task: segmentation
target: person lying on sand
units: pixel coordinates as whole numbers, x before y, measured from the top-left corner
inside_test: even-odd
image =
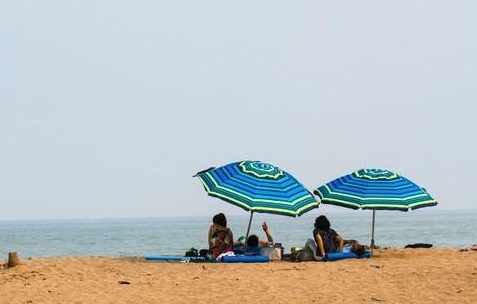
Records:
[[[254,245],[257,246],[261,246],[261,247],[273,245],[273,243],[274,241],[270,230],[269,227],[265,221],[262,224],[262,230],[264,231],[266,238],[266,240],[259,240],[257,236],[255,235],[250,235],[247,241],[247,247],[250,240],[251,242],[250,246]],[[252,242],[251,240],[251,236],[253,240]],[[258,244],[256,243],[257,241],[258,243]],[[255,240],[256,238],[256,242]]]
[[[237,243],[233,250],[237,253],[252,254],[260,254],[261,247],[266,247],[274,244],[274,240],[269,227],[266,222],[262,222],[262,228],[266,236],[266,240],[259,240],[258,236],[254,234],[250,235],[247,239],[245,246],[241,243]]]

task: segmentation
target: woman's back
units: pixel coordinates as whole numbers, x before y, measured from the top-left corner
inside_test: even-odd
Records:
[[[339,236],[332,228],[325,230],[316,229],[313,231],[313,235],[316,242],[316,236],[318,233],[322,240],[325,253],[333,252],[337,252],[339,251],[339,247],[338,240]]]
[[[233,236],[232,231],[228,228],[223,227],[216,225],[212,225],[211,230],[209,234],[209,249],[215,256],[219,256],[219,255],[228,251],[233,251]]]

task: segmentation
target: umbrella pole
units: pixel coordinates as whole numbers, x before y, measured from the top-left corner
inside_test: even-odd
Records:
[[[375,225],[375,210],[373,210],[372,223],[372,234],[371,243],[370,248],[371,246],[371,252],[373,252],[375,245],[374,235]]]
[[[245,243],[246,243],[248,238],[251,226],[251,224],[253,217],[253,213],[255,212],[251,211],[250,217],[247,230],[245,239]]]

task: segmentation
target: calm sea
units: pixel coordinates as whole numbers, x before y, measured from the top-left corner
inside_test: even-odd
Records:
[[[28,221],[0,221],[0,260],[7,256],[8,251],[18,251],[21,257],[93,255],[124,256],[141,255],[145,253],[180,254],[190,247],[207,248],[207,233],[211,217],[181,217],[177,218],[68,220]],[[376,224],[376,244],[382,246],[403,246],[410,243],[430,243],[440,247],[464,247],[477,242],[477,210],[458,211],[434,210],[429,208],[409,212],[377,211]],[[273,215],[255,214],[251,232],[263,237],[260,225],[265,219],[271,228],[276,241],[282,243],[288,252],[292,246],[302,246],[312,234],[314,219],[318,213],[312,211],[299,218],[292,218]],[[345,238],[357,239],[363,243],[370,244],[372,211],[345,211],[326,214],[330,220],[334,229]],[[243,216],[229,216],[228,220],[236,238],[245,233],[248,217],[245,212]]]

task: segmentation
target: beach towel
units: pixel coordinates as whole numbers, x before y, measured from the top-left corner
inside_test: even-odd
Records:
[[[173,262],[183,262],[187,263],[192,262],[205,262],[205,258],[203,257],[191,257],[181,256],[163,255],[151,254],[147,254],[143,256],[146,261],[152,261]]]
[[[271,260],[266,256],[254,256],[238,255],[230,256],[232,255],[227,255],[222,257],[221,262],[226,263],[263,263],[268,262]]]
[[[328,261],[335,261],[345,259],[352,259],[369,258],[371,257],[371,253],[369,252],[365,252],[363,255],[359,256],[356,254],[352,252],[346,252],[348,253],[343,252],[340,252],[336,253],[330,253],[326,254],[325,260]]]
[[[235,253],[232,251],[228,251],[226,252],[225,252],[217,256],[217,258],[216,258],[218,262],[221,262],[222,261],[224,257],[231,256],[235,256]]]

